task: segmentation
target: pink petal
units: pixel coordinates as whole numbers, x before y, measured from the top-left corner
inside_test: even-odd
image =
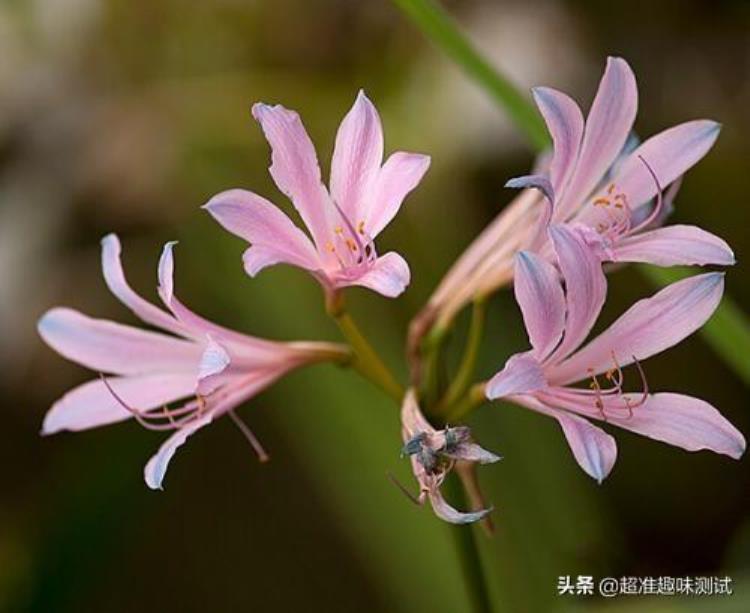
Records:
[[[162,483],[169,464],[177,449],[184,444],[189,437],[198,430],[211,423],[213,416],[213,412],[209,412],[192,421],[174,432],[162,445],[157,452],[148,462],[144,470],[144,478],[149,488],[163,490]]]
[[[402,256],[394,252],[389,252],[377,259],[366,272],[352,279],[341,279],[336,281],[337,286],[341,287],[355,285],[366,287],[375,291],[386,297],[395,298],[405,290],[410,281],[410,273],[408,265]]]
[[[550,382],[560,386],[588,378],[591,374],[604,372],[613,367],[613,353],[621,367],[631,363],[634,359],[643,360],[678,343],[702,326],[710,317],[720,302],[724,287],[723,273],[709,273],[691,277],[672,284],[650,297],[637,302],[607,329],[583,348],[561,364],[550,369],[547,374]]]
[[[37,326],[40,335],[47,344],[64,357],[96,371],[126,375],[176,371],[195,373],[202,347],[194,343],[106,320],[93,319],[71,309],[63,308],[53,308],[40,319]]]
[[[119,422],[132,417],[131,413],[120,404],[100,379],[95,379],[70,390],[51,407],[44,419],[42,434],[47,435],[56,433],[63,430],[78,431]],[[132,408],[144,411],[157,408],[194,394],[196,378],[194,373],[167,373],[165,374],[131,376],[123,378],[108,378],[109,386]]]
[[[534,174],[530,175],[522,176],[512,178],[505,183],[506,188],[522,189],[533,188],[540,190],[551,204],[555,202],[555,191],[549,179],[543,175]]]
[[[449,505],[438,489],[434,489],[428,494],[431,505],[437,517],[447,522],[454,524],[467,524],[479,521],[492,512],[493,508],[484,509],[479,511],[469,512],[462,512]]]
[[[617,242],[614,248],[614,261],[623,262],[643,262],[663,266],[688,265],[733,265],[735,261],[734,255],[728,244],[720,238],[696,226],[680,225],[674,225],[633,235]]]
[[[550,416],[556,419],[562,428],[570,447],[577,462],[585,472],[600,483],[608,476],[617,458],[617,449],[615,440],[608,434],[582,417],[561,409],[555,408],[530,395],[520,395],[513,398],[513,402],[542,414]]]
[[[186,330],[170,315],[141,297],[130,288],[125,277],[120,258],[121,248],[118,237],[114,234],[109,234],[102,239],[102,268],[105,281],[110,291],[138,317],[145,322],[181,336]]]
[[[254,358],[254,362],[263,361],[278,362],[278,357],[287,354],[286,350],[282,344],[240,333],[211,322],[184,306],[174,295],[174,284],[173,280],[174,270],[173,248],[176,242],[168,242],[164,247],[160,258],[158,271],[159,287],[159,293],[165,304],[186,330],[186,335],[204,345],[208,334],[218,340],[230,343],[233,352],[244,358],[243,362],[247,362],[247,358]]]
[[[579,158],[573,175],[563,197],[559,202],[555,219],[564,220],[583,203],[601,180],[622,149],[634,122],[637,109],[637,87],[634,75],[626,61],[620,58],[610,57],[586,121]]]
[[[407,439],[412,437],[420,433],[428,433],[433,434],[437,431],[427,420],[422,413],[419,407],[416,393],[413,388],[407,390],[402,403],[400,419],[402,427],[406,434]]]
[[[584,127],[584,121],[580,108],[570,97],[563,93],[553,89],[544,87],[533,88],[533,95],[536,103],[546,123],[553,140],[554,151],[552,160],[550,164],[550,176],[553,189],[558,198],[562,197],[566,186],[574,170],[579,153]]]
[[[334,210],[330,202],[328,194],[321,181],[321,175],[314,147],[297,113],[278,105],[273,106],[257,103],[252,108],[253,117],[259,122],[272,149],[272,163],[269,170],[279,189],[290,198],[309,229],[320,251],[330,239],[331,232],[333,228],[330,217]]]
[[[521,309],[526,329],[537,359],[542,360],[555,348],[563,332],[565,321],[565,300],[558,274],[554,267],[533,253],[521,251],[515,257],[514,289],[516,300]]]
[[[361,89],[354,104],[341,123],[337,134],[332,161],[330,185],[331,196],[355,226],[364,218],[363,206],[380,170],[383,156],[383,136],[381,122],[377,110]]]
[[[566,286],[566,295],[567,315],[563,340],[548,360],[560,360],[576,349],[587,337],[600,312],[606,297],[606,280],[596,250],[587,244],[585,236],[574,227],[559,225],[552,225],[549,232]]]
[[[704,157],[711,148],[718,137],[721,125],[711,120],[694,120],[672,127],[650,138],[640,145],[623,163],[613,180],[618,190],[627,194],[630,206],[634,209],[650,200],[656,195],[657,187],[643,160],[651,167],[662,187],[669,185]]]
[[[607,477],[614,465],[617,457],[617,448],[614,438],[582,417],[557,410],[554,415],[562,428],[572,452],[577,462],[586,473],[600,483]]]
[[[199,367],[197,392],[202,395],[206,396],[215,391],[221,383],[221,379],[220,375],[228,368],[231,362],[231,358],[226,349],[209,337],[208,342],[201,357]]]
[[[373,187],[373,195],[367,206],[367,210],[363,212],[366,232],[374,239],[390,222],[398,212],[405,197],[419,184],[430,165],[430,157],[422,154],[399,152],[395,152],[388,158],[378,174],[376,181]]]
[[[488,399],[492,400],[513,395],[531,393],[545,388],[547,384],[543,371],[538,361],[528,353],[512,355],[506,363],[503,369],[494,376],[487,384],[485,392]]]
[[[203,207],[228,231],[248,241],[252,246],[245,254],[245,270],[253,277],[262,269],[275,263],[288,263],[309,270],[321,268],[318,255],[308,237],[279,209],[268,201],[254,193],[245,190],[233,189],[216,195]]]
[[[605,408],[608,421],[624,429],[691,451],[706,449],[738,459],[743,455],[746,445],[743,435],[710,404],[697,398],[673,393],[658,393],[648,397],[646,403],[633,409],[632,416],[625,415],[620,417],[625,411],[620,409],[617,415]],[[630,397],[634,403],[640,396],[633,393]]]

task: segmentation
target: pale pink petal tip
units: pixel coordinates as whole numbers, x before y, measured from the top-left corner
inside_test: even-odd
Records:
[[[162,483],[171,460],[178,448],[182,446],[191,435],[201,428],[212,422],[213,414],[209,412],[177,430],[164,442],[157,452],[148,462],[144,470],[144,478],[148,487],[155,490],[163,490]]]

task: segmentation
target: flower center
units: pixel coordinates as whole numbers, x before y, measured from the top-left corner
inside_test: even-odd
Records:
[[[377,257],[373,238],[365,231],[365,220],[359,220],[355,225],[335,201],[333,203],[340,217],[340,223],[332,228],[332,238],[326,243],[325,248],[327,252],[334,256],[341,269],[349,271],[355,268],[358,272],[363,268],[367,268]]]
[[[631,356],[641,378],[642,394],[638,400],[634,401],[623,391],[624,374],[613,350],[611,354],[613,366],[603,374],[609,385],[602,386],[593,368],[587,369],[591,380],[588,390],[582,390],[583,394],[587,392],[594,396],[594,405],[603,420],[607,422],[607,416],[605,410],[619,409],[628,410],[628,418],[632,418],[634,409],[643,405],[647,400],[649,393],[648,383],[642,367],[636,356]]]

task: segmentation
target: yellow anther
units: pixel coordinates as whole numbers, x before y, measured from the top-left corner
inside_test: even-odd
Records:
[[[360,220],[357,226],[357,231],[358,233],[363,235],[364,234],[364,230],[365,222],[362,220],[361,222]]]
[[[603,197],[599,197],[594,200],[593,205],[596,206],[609,206],[611,201],[607,198]]]
[[[336,226],[334,229],[335,234],[339,235],[343,234],[343,228],[340,226]]]
[[[333,244],[330,241],[326,243],[326,248],[330,253],[334,253],[336,250]]]
[[[615,188],[615,184],[613,183],[612,183],[608,186],[607,191],[608,192],[606,193],[611,194],[614,192]]]
[[[346,244],[350,250],[354,252],[355,251],[357,250],[357,246],[356,245],[352,239],[346,239]]]

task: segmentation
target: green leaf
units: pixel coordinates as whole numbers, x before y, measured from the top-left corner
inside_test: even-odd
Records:
[[[443,52],[450,57],[471,77],[490,94],[499,106],[505,109],[513,121],[525,134],[536,150],[544,150],[549,144],[548,134],[540,115],[534,107],[515,85],[492,67],[476,50],[471,43],[460,31],[455,23],[445,11],[434,0],[393,0],[394,4]]]

